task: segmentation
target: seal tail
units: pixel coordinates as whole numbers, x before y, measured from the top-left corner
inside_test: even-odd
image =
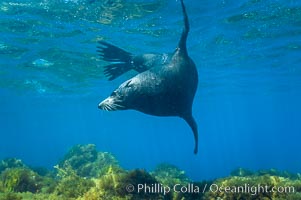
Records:
[[[180,40],[178,46],[177,50],[178,50],[185,55],[188,55],[187,50],[186,43],[190,27],[189,25],[189,21],[185,6],[183,0],[181,0],[181,3],[183,15],[184,26]]]
[[[110,80],[113,80],[123,74],[132,69],[132,60],[133,56],[131,53],[127,52],[120,48],[108,43],[103,41],[101,41],[97,42],[101,45],[97,46],[99,55],[102,60],[114,63],[109,65],[105,66],[104,67],[104,73],[106,77]]]
[[[193,132],[194,136],[195,143],[194,154],[197,154],[198,152],[198,128],[196,123],[192,115],[188,116],[190,117],[185,117],[183,118],[188,124],[191,128]]]

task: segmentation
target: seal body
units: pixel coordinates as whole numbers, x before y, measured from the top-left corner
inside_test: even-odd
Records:
[[[189,125],[194,133],[195,143],[194,153],[197,153],[198,149],[198,134],[197,125],[192,115],[192,106],[198,83],[198,76],[195,64],[188,55],[186,47],[186,42],[189,29],[188,19],[183,1],[181,1],[184,17],[184,29],[177,47],[173,54],[143,54],[146,55],[155,55],[150,57],[137,56],[135,57],[130,56],[126,59],[122,58],[124,60],[132,59],[132,61],[139,59],[141,59],[140,65],[143,72],[140,73],[120,85],[117,89],[113,91],[111,95],[99,104],[99,108],[107,111],[133,109],[148,114],[158,116],[177,116],[183,118]],[[137,70],[139,67],[138,61],[130,63],[137,68],[132,68]],[[164,55],[167,56],[164,60]]]
[[[163,66],[157,66],[139,74],[123,83],[106,99],[98,105],[101,108],[109,103],[117,105],[118,108],[130,109],[134,109],[148,114],[160,116],[185,116],[189,110],[191,114],[191,110],[187,109],[187,106],[191,107],[196,89],[197,81],[197,73],[193,61],[176,57],[171,62]],[[115,109],[107,109],[111,111]]]

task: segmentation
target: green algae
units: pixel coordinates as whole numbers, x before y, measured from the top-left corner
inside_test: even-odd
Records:
[[[71,148],[53,170],[48,170],[44,168],[31,168],[27,166],[19,159],[11,158],[0,161],[0,200],[45,200],[107,200],[125,200],[152,199],[181,200],[249,199],[272,199],[279,200],[288,199],[293,200],[301,199],[301,178],[300,174],[295,174],[284,171],[279,171],[275,169],[261,170],[254,172],[250,170],[239,168],[233,171],[230,176],[209,181],[194,182],[187,177],[184,171],[173,165],[164,163],[159,165],[150,173],[143,169],[127,170],[123,169],[118,163],[117,159],[111,154],[107,152],[98,152],[94,144],[87,145],[77,145]],[[233,190],[241,187],[255,188],[260,186],[266,186],[269,192],[258,190],[241,191]],[[173,191],[173,185],[178,185],[178,190],[182,187],[189,190],[183,192]],[[280,188],[282,191],[272,192],[269,191],[273,188]],[[139,190],[138,185],[148,187],[144,190]],[[167,193],[162,192],[167,188],[171,189]],[[225,188],[229,188],[233,191],[225,191]],[[224,190],[214,190],[218,187]],[[284,191],[285,188],[292,191]]]
[[[7,158],[0,161],[0,173],[6,169],[11,168],[21,167],[25,167],[25,165],[20,159],[12,158]]]
[[[76,198],[80,197],[81,196],[87,192],[91,187],[95,186],[94,182],[91,180],[80,177],[76,175],[72,176],[68,176],[64,178],[60,181],[59,182],[55,190],[55,193],[57,193],[57,195],[61,196],[67,199]]]
[[[126,187],[130,185],[136,186],[140,183],[144,183],[148,185],[155,184],[157,183],[157,180],[144,170],[138,169],[130,171],[126,171],[119,169],[114,169],[112,168],[104,175],[98,179],[95,180],[96,186],[86,193],[83,197],[77,200],[90,200],[107,199],[111,199],[115,200],[120,199],[163,199],[162,194],[156,193],[140,193],[137,191],[137,187],[133,188],[133,191],[129,192]]]
[[[284,177],[278,175],[264,174],[258,172],[253,175],[247,176],[232,176],[215,180],[211,185],[214,185],[214,189],[205,193],[205,199],[273,199],[277,200],[288,199],[294,200],[300,199],[301,193],[301,179],[292,179]],[[221,190],[217,190],[217,187],[224,188]]]
[[[85,177],[98,177],[102,175],[106,172],[109,167],[114,166],[119,166],[118,162],[115,157],[111,154],[107,152],[99,152],[96,150],[96,146],[93,144],[89,144],[87,145],[77,145],[71,148],[58,165],[60,169],[65,169],[70,168],[75,171],[75,172],[78,176]]]
[[[21,200],[22,198],[22,196],[16,193],[13,193],[10,192],[6,193],[0,193],[0,200]]]
[[[34,193],[41,189],[42,185],[41,183],[42,179],[38,174],[29,169],[21,167],[22,168],[18,167],[19,168],[10,168],[3,171],[1,175],[2,182],[4,189],[4,191],[13,192],[26,192],[28,191]]]
[[[181,170],[177,167],[173,165],[166,163],[161,163],[163,164],[159,164],[151,174],[164,185],[166,185],[170,187],[172,187],[176,184],[180,184],[185,185],[191,182],[192,182],[186,175],[184,171]]]

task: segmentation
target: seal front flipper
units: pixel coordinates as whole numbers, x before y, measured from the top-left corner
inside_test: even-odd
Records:
[[[182,11],[183,15],[184,27],[182,32],[181,37],[172,59],[176,59],[175,60],[176,63],[179,57],[183,59],[185,64],[183,65],[177,65],[187,70],[187,72],[189,79],[186,79],[186,84],[189,80],[190,81],[189,86],[189,88],[192,94],[190,100],[189,106],[187,107],[187,111],[185,115],[181,117],[188,123],[192,130],[194,135],[195,143],[194,153],[197,154],[198,150],[198,130],[197,125],[192,115],[192,105],[198,83],[198,76],[196,67],[193,61],[189,56],[187,50],[187,46],[186,44],[189,31],[190,28],[189,21],[185,6],[183,0],[181,0]]]
[[[197,154],[198,152],[198,128],[196,123],[192,115],[187,116],[189,117],[183,117],[183,118],[188,124],[191,128],[193,132],[194,136],[195,143],[194,154]]]

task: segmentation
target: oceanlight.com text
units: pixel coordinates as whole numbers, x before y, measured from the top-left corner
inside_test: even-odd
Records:
[[[245,184],[242,186],[219,186],[216,184],[211,184],[209,187],[209,191],[213,193],[248,193],[252,195],[256,195],[260,193],[293,193],[295,192],[295,188],[292,186],[273,186],[273,187],[266,185],[261,184],[255,185]]]
[[[186,193],[195,194],[208,192],[217,193],[239,193],[243,194],[244,193],[248,193],[252,195],[256,195],[260,193],[295,193],[295,188],[292,186],[274,186],[274,187],[266,185],[261,184],[255,185],[246,184],[239,186],[220,186],[216,184],[205,184],[201,186],[191,183],[186,185],[176,184],[172,186],[167,186],[159,183],[149,184],[138,184],[137,185],[129,184],[125,187],[126,191],[130,193],[135,192],[139,193],[152,194],[161,194],[165,195],[171,192],[178,193]]]

